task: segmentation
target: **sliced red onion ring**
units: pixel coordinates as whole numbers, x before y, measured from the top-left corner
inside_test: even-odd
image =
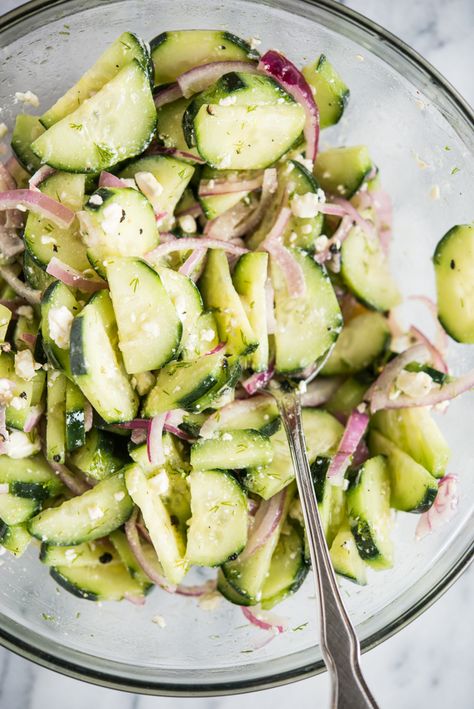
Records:
[[[172,147],[158,146],[160,145],[153,144],[145,151],[145,155],[167,155],[181,160],[193,162],[199,164],[205,164],[205,160],[199,156],[189,152],[180,150]]]
[[[137,418],[130,421],[115,424],[116,427],[126,429],[132,430],[139,429],[148,430],[151,423],[151,419],[141,419]]]
[[[269,232],[261,244],[261,248],[266,249],[269,244],[277,243],[281,243],[282,237],[291,217],[291,210],[287,207],[282,207],[275,220]]]
[[[9,266],[0,266],[0,275],[19,296],[32,305],[39,305],[41,301],[41,291],[32,289],[17,277],[14,271]]]
[[[145,604],[145,596],[140,596],[132,594],[125,592],[124,594],[124,598],[128,601],[134,605],[139,606],[144,606]]]
[[[75,217],[75,213],[58,201],[36,190],[20,189],[0,192],[0,211],[7,210],[17,209],[19,205],[39,215],[48,219],[57,225],[62,228],[68,228],[72,223]]]
[[[205,257],[207,252],[206,248],[199,248],[194,250],[191,254],[180,267],[178,271],[182,274],[191,278],[195,282],[198,280],[203,271]]]
[[[274,50],[268,50],[261,58],[257,68],[273,78],[305,109],[306,121],[304,132],[306,143],[306,157],[314,162],[317,154],[320,128],[319,121],[319,110],[315,101],[311,88],[298,68],[282,54]]]
[[[93,410],[91,405],[87,400],[84,405],[84,423],[85,433],[89,432],[92,428],[93,422]]]
[[[349,417],[344,433],[338,447],[336,454],[331,461],[327,473],[327,477],[334,485],[342,485],[345,473],[366,431],[369,421],[369,415],[354,410]]]
[[[250,532],[246,546],[244,550],[239,556],[239,560],[243,561],[251,557],[270,537],[277,527],[281,519],[286,497],[286,489],[284,489],[266,501],[262,501],[255,516],[255,520]]]
[[[131,433],[131,442],[136,445],[140,445],[146,441],[147,439],[147,432],[141,429],[133,429]]]
[[[223,342],[220,343],[206,353],[206,357],[207,356],[219,353],[220,352],[225,349],[225,343],[221,343]]]
[[[30,190],[38,190],[38,186],[46,179],[52,175],[56,173],[56,169],[51,167],[48,165],[42,165],[32,176],[28,182]]]
[[[37,337],[35,334],[26,332],[21,334],[21,338],[23,342],[25,342],[28,346],[33,347],[34,347],[36,343]]]
[[[262,186],[263,180],[263,173],[253,178],[245,179],[226,179],[228,180],[221,179],[201,180],[199,186],[198,194],[202,197],[229,194],[239,192],[250,192],[258,189]]]
[[[95,291],[108,288],[106,281],[96,278],[92,279],[87,277],[81,272],[69,266],[56,257],[52,257],[47,267],[46,272],[50,275],[71,287],[76,288],[85,292],[95,292]]]
[[[341,385],[342,381],[341,377],[322,377],[316,379],[308,385],[305,392],[301,394],[301,403],[303,407],[317,407],[326,403]]]
[[[183,96],[181,88],[177,82],[174,82],[170,84],[157,89],[154,94],[154,99],[155,105],[157,109],[163,106],[173,102],[177,100]]]
[[[256,73],[256,63],[237,61],[217,61],[194,67],[181,75],[176,79],[183,96],[187,98],[206,89],[213,84],[224,75],[233,72],[237,72]]]
[[[382,409],[393,409],[419,407],[435,406],[444,402],[449,401],[474,388],[474,369],[465,374],[456,378],[440,386],[436,386],[427,394],[419,398],[412,397],[405,394],[400,394],[396,399],[392,399],[387,395],[380,395],[377,401],[377,410]]]
[[[111,173],[106,171],[101,171],[99,179],[99,187],[118,188],[122,188],[127,186],[122,180]]]
[[[216,591],[217,587],[217,579],[212,579],[207,581],[202,584],[189,586],[183,584],[179,584],[176,588],[176,594],[191,597],[199,597],[212,592]]]
[[[176,239],[170,242],[161,244],[152,251],[145,255],[145,259],[157,259],[175,251],[186,250],[192,250],[204,248],[211,248],[222,249],[231,253],[238,255],[249,252],[248,250],[237,246],[228,242],[218,240],[204,237],[199,238],[193,237]]]
[[[438,492],[431,508],[421,515],[415,533],[416,539],[419,540],[437,529],[451,520],[456,515],[459,502],[459,498],[457,489],[458,485],[458,479],[456,475],[448,474],[439,481],[438,486]]]
[[[424,345],[415,345],[397,356],[386,365],[380,375],[367,391],[364,398],[370,405],[370,410],[373,415],[379,409],[387,408],[387,402],[394,403],[399,401],[400,397],[395,400],[391,401],[389,397],[390,390],[398,375],[407,365],[413,362],[419,362],[423,363],[429,360],[430,352]],[[403,397],[412,401],[412,407],[414,400],[409,397]]]
[[[447,374],[449,372],[448,365],[439,351],[424,334],[424,333],[415,326],[411,326],[409,333],[429,350],[431,354],[431,359],[434,367],[440,371]]]
[[[333,197],[333,203],[323,203],[317,208],[324,214],[344,217],[347,216],[364,231],[370,236],[375,237],[376,235],[375,229],[372,223],[362,217],[356,208],[352,204],[351,202],[340,197]]]
[[[331,258],[332,254],[331,248],[335,245],[338,250],[349,234],[353,226],[352,219],[346,215],[344,215],[337,229],[333,235],[328,241],[323,251],[315,254],[314,258],[317,263],[322,264]]]
[[[227,210],[214,219],[207,222],[204,228],[204,233],[206,237],[227,241],[242,235],[246,231],[242,231],[242,224],[246,225],[249,217],[257,208],[251,208],[242,201],[240,201],[230,209]]]
[[[433,316],[436,332],[434,345],[444,357],[449,346],[449,339],[447,334],[441,324],[438,318],[438,309],[436,303],[429,297],[422,295],[413,295],[408,297],[411,300],[416,300],[424,304],[429,310]]]
[[[183,440],[189,441],[193,441],[195,439],[179,427],[183,420],[185,412],[181,409],[171,411],[167,412],[165,419],[164,428],[166,431],[174,435]]]
[[[137,521],[138,511],[136,507],[131,516],[125,524],[125,532],[130,548],[142,570],[150,579],[154,583],[165,590],[172,593],[176,592],[176,586],[170,584],[162,574],[158,572],[156,567],[147,557],[143,550],[139,537],[137,529]]]
[[[164,426],[166,417],[166,414],[159,414],[151,419],[151,422],[148,429],[147,440],[147,451],[149,462],[153,465],[159,466],[164,464],[165,458],[162,439]]]
[[[236,415],[246,414],[257,409],[261,406],[265,406],[274,399],[269,395],[261,394],[251,398],[235,400],[227,404],[208,417],[201,427],[200,432],[200,436],[204,438],[209,438],[219,428],[223,428],[228,424],[232,425]]]
[[[265,387],[267,383],[271,380],[274,374],[274,367],[272,363],[267,370],[261,372],[257,372],[252,375],[242,382],[242,386],[250,396],[254,395],[256,393],[261,389]]]
[[[370,453],[366,443],[362,438],[353,455],[352,462],[353,467],[359,467],[367,461],[370,456]]]
[[[242,613],[251,624],[263,630],[270,631],[275,634],[279,634],[284,633],[288,626],[286,620],[271,613],[257,609],[257,607],[252,608],[252,609],[246,606],[241,606]]]
[[[74,475],[65,465],[53,462],[54,461],[47,461],[49,466],[65,485],[73,494],[78,496],[90,489],[90,486],[83,480]]]
[[[259,507],[259,503],[255,500],[251,498],[247,498],[247,503],[248,511],[250,516],[254,517]]]
[[[291,216],[291,210],[287,207],[282,207],[270,231],[264,240],[260,245],[260,250],[266,250],[274,259],[282,271],[284,277],[286,282],[289,294],[294,297],[303,297],[306,291],[306,285],[302,269],[289,250],[286,249],[280,241]]]

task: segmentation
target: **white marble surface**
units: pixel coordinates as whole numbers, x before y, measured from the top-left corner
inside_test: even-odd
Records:
[[[474,683],[472,642],[474,582],[474,573],[472,568],[424,615],[387,642],[364,656],[363,667],[376,697],[384,709],[418,709],[422,708],[441,709],[451,706],[457,709],[473,707]],[[99,709],[180,709],[191,706],[195,709],[234,709],[244,702],[247,709],[263,709],[286,706],[290,703],[300,709],[313,709],[327,706],[328,682],[325,675],[285,687],[245,696],[194,700],[144,697],[99,688],[64,677],[36,666],[0,648],[0,709],[83,709],[91,707]],[[434,64],[470,102],[474,103],[474,83],[472,69],[474,58],[474,4],[472,0],[401,0],[394,2],[379,0],[347,0],[345,4],[377,21],[408,42]],[[5,12],[20,3],[14,0],[1,0],[0,9]]]

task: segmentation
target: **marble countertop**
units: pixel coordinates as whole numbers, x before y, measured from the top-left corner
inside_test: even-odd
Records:
[[[363,665],[369,684],[383,709],[417,709],[428,706],[432,709],[444,709],[448,706],[464,709],[471,707],[474,690],[474,678],[472,662],[472,645],[474,574],[472,567],[434,606],[394,637],[364,656]],[[67,678],[34,665],[0,648],[0,709],[62,709],[66,703],[68,709],[85,709],[92,706],[101,709],[183,709],[191,706],[195,709],[236,709],[243,701],[247,709],[268,709],[292,704],[300,709],[312,709],[328,706],[329,683],[325,675],[288,686],[242,697],[226,697],[194,700],[147,697],[103,689]],[[474,5],[472,0],[405,0],[390,3],[379,0],[344,0],[345,4],[383,25],[415,48],[437,67],[470,102],[474,104],[474,84],[472,76],[474,49],[472,38],[474,27]],[[22,3],[17,0],[1,0],[1,10],[6,11]]]

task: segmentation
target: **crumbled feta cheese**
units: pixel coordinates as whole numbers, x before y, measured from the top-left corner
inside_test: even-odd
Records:
[[[13,400],[14,384],[11,380],[5,378],[0,378],[0,406],[6,406]]]
[[[27,211],[27,209],[23,204],[19,203],[16,206],[16,208],[18,211],[25,212]]]
[[[216,335],[215,331],[211,328],[202,331],[201,335],[201,339],[206,342],[210,342],[214,339]]]
[[[18,316],[19,315],[24,317],[28,320],[33,320],[34,314],[34,312],[32,306],[27,305],[23,305],[19,307],[18,307],[16,311]]]
[[[15,92],[15,103],[21,102],[25,104],[30,105],[36,108],[39,107],[40,104],[38,96],[29,90],[25,92]]]
[[[227,96],[219,100],[219,105],[224,106],[228,106],[232,105],[236,103],[236,96]]]
[[[328,244],[329,240],[327,236],[325,235],[320,235],[315,241],[315,251],[319,253],[325,250]]]
[[[103,198],[98,194],[94,194],[90,196],[89,200],[89,204],[99,206],[103,204]]]
[[[222,436],[222,440],[225,441],[229,441],[233,440],[233,436],[231,434],[226,432]]]
[[[433,185],[430,191],[430,197],[435,201],[440,199],[440,189],[439,185]]]
[[[417,106],[419,110],[423,111],[426,107],[425,102],[418,98],[416,100],[415,98],[415,103]]]
[[[261,39],[255,36],[252,36],[249,40],[249,44],[251,49],[255,49],[259,46],[261,45]]]
[[[312,232],[312,228],[311,224],[304,224],[301,228],[300,230],[303,235],[308,235]]]
[[[219,169],[226,169],[230,167],[231,163],[231,156],[232,155],[228,154],[224,156],[223,156],[218,166]]]
[[[422,158],[416,153],[414,153],[415,160],[419,168],[423,170],[428,168],[429,164]]]
[[[295,231],[291,232],[289,239],[290,243],[293,244],[297,241],[298,235]]]
[[[302,394],[306,393],[307,389],[307,386],[306,381],[302,380],[299,383],[298,388],[300,393]]]
[[[36,363],[30,350],[26,349],[15,354],[14,366],[17,376],[29,382],[35,375],[36,370],[41,369],[41,364]]]
[[[163,192],[163,187],[161,184],[151,172],[144,171],[140,171],[135,174],[134,178],[140,190],[146,197],[153,207],[155,211],[161,211],[160,197]]]
[[[406,370],[402,370],[395,381],[396,388],[409,396],[415,398],[421,398],[429,393],[434,384],[432,378],[425,372],[410,372]]]
[[[408,335],[401,335],[392,339],[391,343],[391,347],[392,351],[397,353],[401,353],[408,349],[413,343],[411,339]]]
[[[93,521],[100,519],[104,516],[104,511],[97,505],[93,505],[88,508],[88,512],[89,518]]]
[[[183,216],[179,217],[178,222],[182,230],[186,233],[196,233],[197,229],[196,221],[193,216],[188,214]]]
[[[355,57],[358,61],[363,62],[365,59],[363,55],[358,53],[358,54],[355,55]]]
[[[135,387],[139,395],[143,396],[148,393],[155,383],[155,379],[154,375],[150,372],[143,372],[135,374]]]
[[[6,442],[5,441],[4,453],[13,459],[28,458],[41,450],[41,442],[39,437],[35,438],[19,430],[12,430]],[[26,402],[22,399],[19,400],[26,406]]]
[[[319,212],[318,204],[319,202],[317,194],[310,192],[303,195],[296,195],[292,198],[290,206],[291,206],[291,210],[294,216],[302,218],[314,218]]]
[[[57,346],[61,349],[65,349],[68,347],[70,339],[70,335],[73,319],[73,315],[66,306],[52,307],[48,313],[48,321],[50,336]]]
[[[356,408],[359,413],[363,414],[367,412],[367,405],[365,402],[361,402]]]
[[[152,622],[156,624],[161,628],[165,628],[166,626],[166,622],[162,615],[157,614],[152,618]]]
[[[133,189],[138,190],[137,184],[133,178],[120,178],[126,187]]]
[[[198,602],[201,609],[211,611],[217,608],[220,604],[222,600],[221,594],[217,591],[211,591],[213,592],[206,593],[201,596]]]
[[[8,494],[9,492],[9,484],[7,483],[1,483],[0,486],[0,494]]]
[[[65,559],[70,562],[74,561],[77,557],[77,552],[73,549],[66,549],[65,552]]]
[[[11,407],[18,411],[23,409],[26,408],[27,404],[26,400],[20,396],[16,396],[11,400],[10,405]]]
[[[125,495],[125,493],[124,491],[121,491],[114,493],[114,499],[119,502],[124,499]]]
[[[122,209],[119,204],[113,203],[108,205],[104,208],[103,213],[104,218],[101,223],[101,227],[106,234],[112,234],[116,233],[119,227],[122,217]]]
[[[168,493],[169,487],[169,479],[167,474],[165,470],[162,470],[161,472],[151,478],[150,479],[150,483],[153,487],[160,495]]]
[[[0,125],[0,140],[4,138],[7,134],[8,133],[8,129],[7,125],[3,122],[1,122]]]
[[[55,238],[51,236],[47,235],[42,235],[41,238],[41,243],[44,245],[52,244],[56,244],[57,242]]]
[[[312,160],[308,158],[305,158],[301,155],[299,155],[294,158],[295,161],[300,163],[301,164],[311,173],[312,173],[314,164]]]

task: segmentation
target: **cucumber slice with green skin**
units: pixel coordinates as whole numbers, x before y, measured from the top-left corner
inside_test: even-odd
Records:
[[[131,163],[118,174],[122,178],[133,178],[138,172],[150,172],[156,179],[162,188],[153,201],[154,213],[166,213],[172,216],[175,209],[194,173],[194,167],[186,162],[167,156],[158,155],[141,158]]]
[[[267,500],[294,480],[294,471],[285,431],[281,429],[271,437],[274,453],[273,462],[269,465],[247,469],[243,483],[248,490],[259,495]],[[337,420],[325,411],[307,408],[303,410],[303,424],[309,462],[313,463],[317,456],[333,456],[343,432],[343,428]]]
[[[328,547],[332,544],[338,530],[343,522],[345,514],[345,495],[342,486],[337,486],[331,485],[327,478],[327,472],[331,459],[324,456],[318,456],[311,465],[311,471],[319,509],[320,517]]]
[[[218,570],[217,581],[217,589],[222,596],[227,600],[232,603],[239,606],[245,606],[256,605],[257,601],[254,601],[239,592],[228,580],[223,571],[223,566]]]
[[[373,168],[373,163],[365,144],[357,146],[334,148],[318,153],[317,159],[315,164],[314,173],[323,190],[348,199],[361,187],[366,178]]]
[[[16,116],[14,128],[12,134],[11,147],[20,164],[31,174],[37,171],[41,165],[41,161],[35,154],[31,148],[31,144],[41,135],[45,132],[45,128],[41,123],[39,117],[21,113]]]
[[[120,557],[111,543],[107,541],[102,540],[91,543],[84,543],[73,546],[56,546],[51,544],[43,543],[41,545],[39,558],[42,563],[49,566],[84,567],[105,566],[116,566],[122,563]]]
[[[455,226],[447,232],[437,245],[433,258],[436,281],[439,320],[446,331],[454,340],[464,343],[474,343],[474,292],[472,287],[474,272],[474,224]]]
[[[138,581],[142,586],[145,592],[153,586],[153,582],[143,571],[137,561],[130,547],[125,533],[121,530],[117,530],[109,535],[109,539],[119,556],[121,561],[132,577]],[[142,543],[142,551],[147,557],[150,563],[152,559],[156,566],[159,573],[163,574],[163,570],[157,559],[155,551],[151,544],[146,543]]]
[[[79,303],[66,285],[59,281],[54,281],[46,290],[42,297],[41,310],[41,327],[43,348],[51,364],[57,369],[62,371],[71,377],[69,345],[67,337],[59,339],[59,344],[51,337],[51,323],[54,323],[53,335],[59,323],[64,323],[64,332],[65,336],[71,321],[71,316],[75,317],[80,311]]]
[[[341,527],[336,536],[330,548],[330,557],[335,572],[340,575],[360,585],[366,585],[367,581],[367,564],[359,554],[355,540],[347,520]]]
[[[13,345],[16,351],[18,352],[22,350],[30,349],[30,347],[24,339],[23,335],[29,335],[36,336],[39,324],[35,312],[33,318],[22,315],[17,316],[16,324],[14,328],[13,341]]]
[[[365,369],[377,359],[387,348],[390,338],[390,331],[387,320],[382,314],[374,312],[360,314],[348,322],[344,327],[326,363],[321,371],[323,375],[336,375],[353,374]]]
[[[305,559],[304,550],[304,539],[301,529],[289,522],[283,526],[275,551],[272,556],[269,571],[262,588],[260,602],[262,609],[266,610],[270,609],[298,590],[305,579],[309,569],[309,565]]]
[[[59,566],[50,568],[50,574],[55,581],[66,590],[82,599],[94,601],[118,601],[128,596],[133,597],[143,596],[143,587],[137,580],[132,577],[124,566],[119,564],[113,565],[71,566]]]
[[[272,397],[264,397],[254,398],[252,407],[244,406],[241,409],[237,404],[232,408],[222,410],[212,416],[212,429],[207,424],[207,429],[205,433],[205,437],[211,436],[216,432],[222,432],[230,430],[237,430],[250,428],[259,431],[267,436],[273,435],[281,426],[278,410],[276,403]],[[205,422],[206,416],[200,423],[199,428]]]
[[[198,196],[199,202],[207,219],[210,220],[214,219],[240,202],[248,193],[248,190],[219,195],[214,195]],[[201,180],[211,181],[212,180],[238,180],[244,178],[250,178],[254,175],[248,173],[244,174],[233,171],[223,170],[215,170],[206,165],[202,169],[200,175]]]
[[[183,117],[184,136],[191,147],[195,144],[200,155],[213,168],[241,170],[263,169],[274,163],[295,143],[304,127],[305,117],[303,107],[292,100],[276,83],[266,77],[256,77],[262,82],[258,86],[255,75],[241,74],[228,74],[216,83],[217,90],[213,96],[207,95],[208,103],[202,103],[203,94],[189,105]],[[236,99],[235,103],[222,105],[219,101],[223,99]],[[235,82],[228,81],[224,84],[223,79],[236,76]],[[274,84],[271,92],[266,84]],[[244,87],[244,95],[238,93]],[[278,103],[278,98],[283,100]]]
[[[155,86],[174,81],[179,76],[190,69],[212,62],[223,61],[246,61],[253,62],[259,59],[259,54],[244,40],[228,32],[215,30],[181,30],[162,33],[150,41],[151,55],[155,70]]]
[[[203,304],[201,295],[195,283],[188,277],[178,272],[168,268],[160,267],[157,270],[166,291],[171,301],[182,324],[182,334],[180,346],[184,359],[192,359],[187,356],[188,349],[192,348],[196,337],[196,326],[198,319],[203,312]],[[208,349],[212,349],[212,344]]]
[[[87,256],[94,268],[102,277],[106,276],[105,262],[114,257],[139,257],[154,249],[158,242],[159,238],[155,215],[151,204],[140,191],[130,188],[100,188],[88,199],[81,217],[82,234],[87,246]]]
[[[224,352],[218,352],[212,355],[207,355],[195,361],[188,361],[174,362],[164,366],[159,372],[155,386],[147,396],[143,409],[143,415],[148,418],[164,412],[178,408],[182,408],[186,410],[192,409],[194,403],[212,389],[218,381],[225,361]]]
[[[393,564],[393,543],[390,537],[392,525],[390,506],[390,478],[386,462],[383,456],[377,456],[366,461],[350,480],[349,487],[346,494],[349,518],[351,528],[359,554],[369,565],[376,569],[383,569],[390,568]]]
[[[66,396],[66,377],[58,371],[51,368],[47,373],[47,407],[46,430],[46,455],[47,459],[56,463],[64,463],[66,454],[66,422],[65,418]]]
[[[34,289],[43,291],[56,280],[44,271],[36,262],[26,249],[23,255],[23,271],[25,278],[25,282]]]
[[[194,470],[189,477],[192,516],[189,525],[186,552],[186,557],[189,565],[208,566],[218,566],[235,557],[241,552],[247,541],[248,514],[247,507],[247,499],[240,485],[232,475],[222,470],[210,470],[202,471]]]
[[[127,463],[128,459],[125,442],[120,437],[99,429],[93,428],[86,436],[84,445],[72,452],[70,459],[74,466],[83,472],[89,477],[99,481],[109,477],[118,471]]]
[[[50,467],[41,455],[37,455],[32,457],[14,459],[5,455],[0,455],[0,484],[9,484],[9,492],[20,497],[30,497],[39,500],[43,500],[47,497],[53,497],[59,494],[63,488],[61,481],[52,471]]]
[[[6,337],[8,328],[12,317],[12,311],[4,305],[0,303],[0,341],[1,343],[5,342]]]
[[[20,557],[26,550],[31,540],[31,536],[26,529],[24,525],[16,525],[10,526],[1,521],[0,522],[0,544],[16,557]]]
[[[192,163],[195,156],[196,162],[202,162],[201,158],[198,152],[195,148],[189,148],[186,141],[183,130],[183,115],[192,100],[183,98],[163,106],[157,110],[157,126],[156,135],[158,140],[167,148],[174,148],[188,154],[186,160]]]
[[[182,359],[189,360],[197,359],[213,349],[219,344],[218,330],[216,320],[212,312],[207,311],[200,314],[194,326],[190,331],[188,336],[183,338]]]
[[[225,252],[219,249],[212,249],[207,257],[207,263],[199,283],[200,289],[205,306],[213,311],[218,329],[220,341],[226,343],[226,349],[227,353],[241,356],[252,353],[258,346],[258,341],[250,323],[243,304],[233,284],[228,261]]]
[[[428,510],[432,505],[436,497],[438,489],[437,481],[425,468],[415,461],[405,452],[376,430],[371,430],[369,434],[369,449],[373,455],[386,455],[388,469],[390,476],[390,505],[396,509],[407,512],[422,513]]]
[[[156,109],[151,91],[147,72],[139,62],[132,60],[98,91],[74,111],[57,122],[32,143],[32,150],[42,161],[57,169],[69,172],[95,173],[105,170],[122,161],[135,156],[144,151],[152,139],[156,124]],[[127,110],[123,111],[123,106],[127,106]]]
[[[29,521],[28,530],[34,536],[44,542],[59,546],[70,546],[97,539],[106,535],[118,528],[128,519],[132,511],[133,504],[125,486],[124,471],[100,482],[94,487],[81,495],[65,501],[60,506],[47,509]]]
[[[0,496],[0,522],[10,526],[15,526],[26,522],[41,510],[41,504],[37,498],[19,496],[9,493],[5,493]]]
[[[427,470],[436,478],[442,478],[445,474],[451,452],[448,444],[437,424],[432,417],[430,409],[421,407],[405,409],[379,411],[371,418],[371,427],[377,430]]]
[[[370,308],[385,312],[398,305],[401,301],[400,293],[390,271],[388,263],[382,249],[378,237],[367,234],[356,225],[344,241],[341,250],[341,276],[346,285],[360,301]]]
[[[182,324],[157,272],[143,260],[132,258],[117,258],[107,260],[106,273],[118,326],[119,348],[122,354],[126,371],[131,374],[158,369],[177,355],[182,333]]]
[[[85,398],[80,389],[72,381],[66,381],[66,405],[65,409],[66,427],[66,448],[69,453],[79,448],[85,444],[85,409],[86,403]]]
[[[45,271],[52,257],[57,257],[63,262],[75,269],[81,271],[91,270],[87,257],[86,248],[80,236],[78,219],[74,219],[70,227],[63,229],[46,218],[30,212],[26,221],[24,237],[27,251],[36,264]],[[55,199],[76,212],[83,207],[85,191],[85,175],[57,172],[46,179],[38,186],[41,192]]]
[[[277,326],[275,334],[276,370],[281,373],[292,373],[300,371],[311,365],[322,360],[328,353],[338,337],[342,327],[342,317],[338,302],[329,278],[323,268],[316,263],[309,254],[297,249],[290,249],[291,253],[302,270],[307,290],[303,296],[295,297],[288,293],[286,280],[275,261],[271,259],[272,280],[275,293],[275,314]]]
[[[39,412],[42,407],[41,403],[45,386],[46,374],[45,369],[38,369],[32,379],[27,381],[19,377],[15,372],[14,359],[13,353],[4,351],[0,353],[0,379],[9,379],[14,385],[12,403],[5,408],[6,424],[8,427],[23,431],[25,425],[29,418]]]
[[[118,74],[121,69],[127,65],[135,58],[151,76],[152,69],[149,52],[144,42],[136,35],[130,32],[124,32],[103,52],[91,68],[47,111],[39,118],[44,127],[48,128],[73,112],[88,99],[94,96],[108,82]]]
[[[94,295],[79,315],[73,321],[70,339],[70,356],[71,372],[77,384],[93,407],[108,424],[132,420],[136,416],[138,408],[138,400],[124,368],[120,352],[117,346],[117,337],[112,305],[110,298],[106,290]]]
[[[189,459],[189,454],[185,445],[181,440],[171,434],[165,432],[162,436],[162,442],[165,459],[164,466],[157,466],[149,461],[146,442],[135,446],[132,443],[129,448],[130,457],[136,462],[147,475],[150,473],[164,469],[168,471],[187,474],[190,470]]]
[[[266,284],[268,275],[268,254],[261,252],[250,252],[240,257],[235,267],[232,278],[234,286],[240,297],[250,325],[258,342],[257,349],[247,357],[247,366],[254,371],[265,371],[268,367],[269,352],[266,307]]]
[[[337,124],[341,118],[348,103],[350,92],[347,86],[324,54],[321,54],[318,59],[302,68],[302,73],[308,83],[312,89],[319,110],[320,124],[321,129]]]
[[[353,410],[363,401],[365,393],[369,387],[369,383],[356,377],[350,377],[345,381],[341,385],[331,397],[326,405],[326,409],[331,413],[335,415],[342,415],[348,417]]]
[[[273,458],[273,449],[270,439],[256,430],[248,429],[233,430],[229,429],[224,432],[215,432],[211,438],[201,439],[191,446],[191,464],[194,469],[202,470],[217,469],[242,469],[252,466],[267,465],[271,463]]]
[[[134,502],[140,509],[153,545],[166,577],[170,583],[177,584],[181,582],[187,570],[187,563],[185,559],[186,542],[184,537],[174,524],[157,488],[153,484],[153,479],[148,480],[145,474],[138,465],[131,465],[126,472],[126,480],[127,488]]]
[[[228,357],[225,361],[217,382],[206,394],[194,402],[190,408],[197,413],[212,408],[217,409],[224,405],[233,399],[235,387],[242,373],[241,363],[239,358],[235,357]]]

